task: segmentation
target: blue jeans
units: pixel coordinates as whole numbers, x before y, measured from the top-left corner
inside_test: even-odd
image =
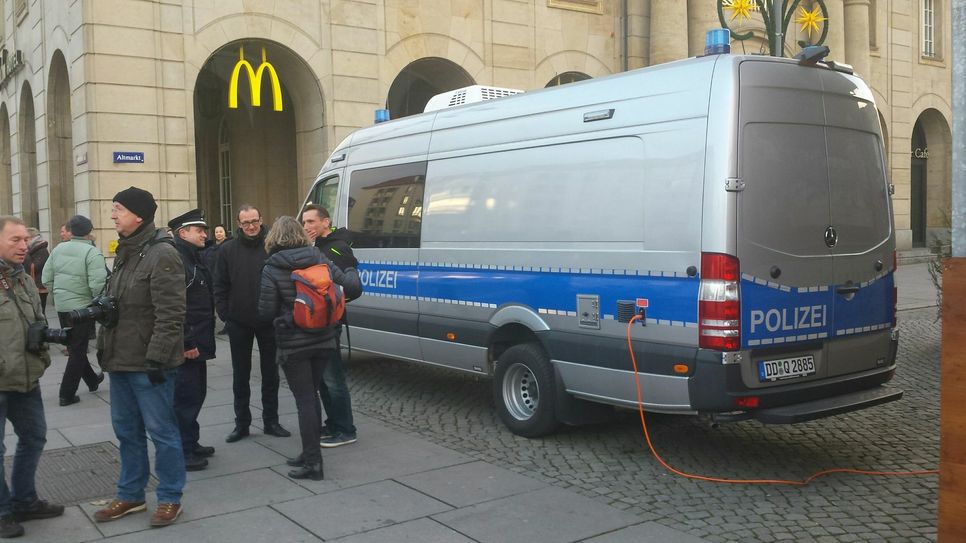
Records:
[[[353,420],[350,395],[346,382],[343,362],[341,356],[341,350],[338,345],[335,350],[325,349],[326,359],[319,388],[322,404],[327,416],[325,424],[330,430],[354,436],[357,432]]]
[[[111,417],[114,430],[120,444],[121,466],[117,489],[117,498],[124,501],[145,501],[145,488],[150,477],[146,432],[151,438],[155,447],[155,473],[159,481],[156,491],[158,503],[180,503],[186,479],[186,474],[179,427],[173,407],[174,392],[177,370],[166,370],[166,383],[158,385],[151,384],[145,372],[110,372]]]
[[[38,499],[35,487],[35,474],[41,454],[46,442],[46,424],[40,387],[36,386],[32,391],[26,393],[8,392],[0,392],[0,458],[5,454],[6,448],[3,443],[6,427],[6,420],[10,421],[18,440],[12,466],[11,485],[7,485],[4,465],[0,461],[0,516],[10,514],[12,510],[29,506]]]

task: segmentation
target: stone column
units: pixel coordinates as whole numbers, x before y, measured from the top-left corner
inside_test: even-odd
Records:
[[[695,56],[702,55],[704,51],[705,37],[708,30],[721,27],[717,12],[717,3],[712,0],[687,0],[688,40],[688,56]],[[676,3],[685,3],[681,1]]]
[[[845,20],[843,0],[824,0],[828,11],[828,33],[824,44],[830,48],[829,60],[836,60],[842,62],[846,62],[845,40]]]
[[[688,57],[688,6],[686,2],[679,0],[651,0],[650,33],[650,65],[663,63]]]
[[[844,6],[845,26],[847,30],[845,37],[845,61],[853,66],[857,75],[866,78],[870,78],[870,54],[869,43],[870,39],[869,18],[870,0],[844,0]]]
[[[627,2],[627,20],[627,68],[632,70],[649,65],[647,41],[647,36],[649,23],[645,4],[641,0]]]

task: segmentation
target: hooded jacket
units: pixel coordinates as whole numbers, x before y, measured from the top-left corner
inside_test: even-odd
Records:
[[[232,239],[224,242],[217,251],[214,279],[214,294],[216,310],[222,321],[232,321],[251,328],[265,324],[257,319],[258,294],[262,268],[268,256],[264,247],[264,241],[268,229],[263,225],[255,238],[249,238],[239,229]]]
[[[120,238],[112,274],[108,282],[107,293],[117,299],[119,315],[117,324],[111,328],[101,326],[97,344],[102,368],[106,371],[141,372],[150,370],[148,361],[159,364],[166,370],[183,364],[183,323],[185,319],[185,297],[184,266],[170,234],[164,230],[156,229],[153,223],[146,223],[132,235]]]
[[[52,292],[55,306],[59,312],[66,312],[88,306],[93,298],[101,293],[106,283],[107,271],[104,257],[91,240],[74,237],[68,241],[58,244],[54,249],[42,273],[42,281]]]
[[[335,339],[339,330],[337,326],[316,330],[299,329],[295,324],[292,316],[296,292],[294,281],[290,278],[292,271],[305,268],[322,263],[329,266],[332,279],[335,283],[342,286],[346,299],[358,297],[362,291],[360,279],[355,268],[340,269],[327,259],[314,247],[301,247],[274,252],[268,259],[262,272],[258,311],[260,320],[274,322],[277,347],[286,354],[312,349],[336,347]]]
[[[185,274],[184,278],[186,305],[186,314],[183,327],[184,335],[184,351],[199,349],[199,356],[194,360],[209,360],[215,356],[215,334],[213,289],[210,272],[207,266],[206,249],[199,248],[177,237],[174,244],[183,262]]]
[[[44,321],[39,294],[35,284],[25,272],[22,265],[11,265],[0,258],[0,273],[3,279],[0,283],[0,337],[3,341],[3,347],[0,351],[0,392],[14,392],[25,393],[34,389],[38,384],[39,379],[50,364],[50,358],[46,348],[38,354],[26,352],[26,332],[30,322]]]

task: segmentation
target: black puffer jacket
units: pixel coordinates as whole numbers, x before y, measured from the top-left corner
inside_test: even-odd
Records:
[[[351,246],[352,241],[350,232],[345,228],[339,228],[325,237],[318,237],[315,241],[315,246],[322,252],[323,256],[327,258],[342,270],[350,268],[358,268],[358,261],[354,255]],[[350,301],[356,298],[357,296],[350,297],[347,295],[346,301]]]
[[[262,268],[268,256],[264,247],[264,240],[268,229],[263,225],[258,235],[254,238],[246,237],[240,229],[234,238],[221,244],[217,252],[214,274],[214,294],[217,313],[222,320],[235,322],[247,327],[255,327],[266,323],[257,321],[258,292]]]
[[[294,283],[290,276],[293,270],[306,268],[321,263],[329,265],[333,281],[342,286],[346,299],[358,297],[363,289],[356,268],[341,270],[327,259],[314,247],[301,247],[278,251],[269,257],[262,272],[260,294],[258,302],[259,320],[273,320],[275,328],[277,347],[288,355],[303,350],[325,347],[334,348],[338,327],[332,327],[320,330],[306,330],[295,326],[292,314],[296,292]]]
[[[205,251],[179,238],[175,238],[175,245],[181,256],[185,270],[185,281],[186,313],[184,325],[184,351],[199,348],[199,357],[195,360],[209,360],[215,356],[215,335],[213,290],[210,272],[206,264]]]

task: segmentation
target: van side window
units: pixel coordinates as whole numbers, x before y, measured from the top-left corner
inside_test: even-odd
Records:
[[[336,175],[327,178],[315,184],[312,188],[306,203],[320,205],[326,209],[332,216],[336,215],[337,198],[339,183],[339,177]]]
[[[420,243],[426,162],[420,162],[354,171],[350,174],[348,228],[354,234],[354,248],[418,248]]]

